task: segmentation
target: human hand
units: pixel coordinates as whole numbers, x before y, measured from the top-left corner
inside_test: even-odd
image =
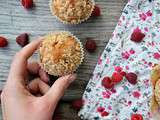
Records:
[[[2,108],[3,116],[4,120],[51,120],[55,109],[58,102],[63,95],[65,90],[69,85],[69,84],[75,80],[76,76],[75,74],[65,76],[61,77],[57,80],[55,82],[51,87],[39,78],[32,80],[29,84],[28,79],[28,71],[33,71],[34,68],[36,70],[35,65],[33,68],[32,65],[34,64],[29,64],[27,60],[29,59],[38,47],[41,41],[42,40],[37,40],[32,42],[26,46],[19,52],[16,54],[11,65],[11,66],[8,78],[5,86],[2,92],[1,97]],[[36,97],[35,94],[40,94],[43,96]]]

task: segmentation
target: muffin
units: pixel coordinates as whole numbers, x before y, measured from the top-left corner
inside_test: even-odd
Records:
[[[160,90],[160,83],[159,85],[160,81],[160,65],[156,65],[152,70],[151,75],[151,80],[153,91],[153,95],[151,101],[151,110],[153,113],[157,112],[158,109],[160,104],[160,95],[158,94]]]
[[[56,16],[61,22],[68,24],[78,24],[86,20],[91,16],[92,12],[94,9],[95,4],[93,0],[51,0],[50,3],[50,7],[52,14]]]
[[[40,64],[41,66],[48,74],[56,76],[60,76],[73,73],[78,67],[82,62],[84,53],[83,54],[83,49],[81,44],[79,40],[69,32],[61,31],[63,32],[54,32],[49,34],[44,37],[39,50],[40,56]]]
[[[154,90],[156,100],[159,106],[160,106],[160,78],[156,83],[155,88],[155,92]]]

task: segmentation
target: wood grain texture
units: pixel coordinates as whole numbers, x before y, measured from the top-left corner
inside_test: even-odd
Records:
[[[15,40],[16,36],[22,33],[26,32],[30,34],[30,39],[32,40],[47,33],[52,31],[63,30],[67,30],[71,32],[77,36],[84,44],[87,37],[92,37],[96,42],[98,47],[95,53],[91,54],[85,52],[85,59],[83,63],[78,70],[78,76],[77,80],[73,83],[63,98],[64,101],[68,101],[79,98],[81,97],[87,83],[93,71],[97,61],[97,59],[101,54],[109,39],[116,25],[125,4],[126,4],[127,0],[95,0],[97,5],[101,7],[102,13],[100,17],[95,18],[91,18],[86,22],[79,25],[65,25],[56,20],[54,16],[51,15],[48,4],[49,4],[49,0],[35,0],[35,6],[32,10],[26,11],[21,5],[20,0],[0,0],[0,35],[5,36],[9,41],[9,46],[6,48],[0,50],[0,89],[2,89],[5,83],[9,70],[12,59],[15,53],[21,49],[16,43]],[[62,116],[64,120],[77,120],[76,117],[69,118],[65,111]],[[36,54],[35,54],[33,58],[38,59]],[[66,106],[70,106],[66,103],[63,103],[65,107]],[[62,111],[64,111],[64,107],[62,107]],[[66,111],[69,112],[69,110]]]

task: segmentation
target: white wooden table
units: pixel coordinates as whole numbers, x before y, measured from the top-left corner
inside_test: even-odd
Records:
[[[48,4],[49,0],[34,0],[35,6],[33,9],[28,11],[24,9],[21,5],[20,0],[0,0],[0,36],[3,36],[9,39],[9,46],[6,48],[0,50],[0,89],[2,89],[5,83],[8,73],[11,61],[15,53],[21,49],[16,43],[15,40],[16,36],[22,33],[26,32],[30,34],[30,39],[32,40],[39,36],[45,35],[47,33],[52,31],[63,30],[67,30],[71,32],[77,36],[84,43],[86,37],[92,37],[96,42],[98,47],[95,53],[91,54],[85,52],[85,58],[84,62],[81,66],[78,71],[78,78],[69,89],[66,93],[63,99],[65,101],[69,101],[73,99],[80,98],[91,75],[93,71],[96,64],[97,60],[107,43],[116,25],[120,15],[127,0],[95,0],[97,4],[101,7],[102,13],[101,17],[95,18],[91,18],[86,22],[79,25],[64,25],[55,19],[55,17],[51,15]],[[70,109],[70,105],[65,102],[61,103],[62,119],[67,120],[76,120],[78,119],[74,111]],[[72,115],[67,115],[70,113]]]

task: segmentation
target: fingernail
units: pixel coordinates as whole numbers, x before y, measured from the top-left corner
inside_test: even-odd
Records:
[[[77,75],[75,74],[71,74],[68,79],[71,83],[72,82],[76,79]]]

